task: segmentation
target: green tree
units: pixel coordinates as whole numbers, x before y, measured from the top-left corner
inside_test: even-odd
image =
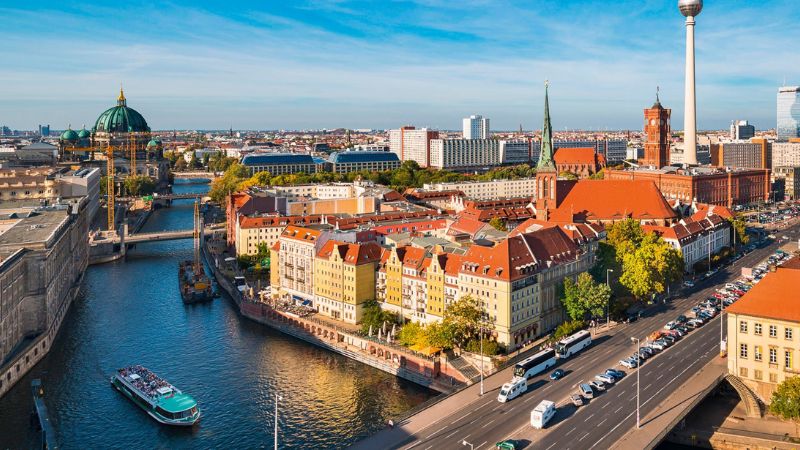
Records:
[[[733,234],[732,238],[734,238],[737,245],[747,245],[749,242],[749,237],[746,232],[746,221],[743,215],[739,213],[735,215],[736,216],[728,221],[731,223]]]
[[[209,194],[212,200],[220,204],[224,202],[226,196],[236,191],[237,186],[243,181],[249,177],[249,172],[248,168],[241,164],[237,163],[229,167],[221,177],[213,181]]]
[[[605,168],[602,168],[601,170],[589,176],[589,179],[596,180],[600,180],[604,179],[604,172]]]
[[[422,340],[425,339],[425,332],[423,326],[417,322],[408,322],[403,325],[398,334],[397,339],[399,343],[405,346],[413,346],[417,344]]]
[[[659,237],[652,233],[648,233],[634,250],[624,255],[622,263],[622,274],[619,279],[620,283],[629,289],[632,295],[640,299],[665,292],[667,285],[680,279],[683,273],[684,262],[680,252],[675,249]]]
[[[373,300],[369,300],[363,304],[362,328],[362,332],[366,335],[369,331],[370,327],[372,327],[374,333],[377,333],[378,328],[382,327],[384,322],[392,323],[392,324],[397,322],[397,315],[382,309],[377,301]]]
[[[493,217],[489,222],[488,224],[497,230],[500,231],[506,232],[507,231],[506,222],[505,220],[499,217]]]
[[[778,385],[772,396],[769,408],[770,412],[785,420],[790,420],[795,422],[796,428],[800,419],[800,377],[794,376],[786,379]]]
[[[572,172],[567,171],[563,171],[558,174],[559,179],[560,178],[570,180],[577,180],[579,179],[578,175]]]
[[[199,168],[202,166],[201,165],[194,150],[190,150],[191,152],[191,156],[188,164],[190,168],[195,169]]]
[[[460,298],[449,305],[444,314],[443,323],[452,328],[452,340],[453,344],[461,347],[465,346],[470,339],[477,337],[480,332],[483,312],[482,312],[479,301],[471,296],[467,295]],[[492,327],[490,324],[483,323],[484,329]]]
[[[129,176],[124,181],[125,190],[129,196],[140,196],[152,194],[155,190],[155,183],[149,176]]]
[[[580,330],[586,328],[586,323],[581,320],[573,320],[562,323],[558,326],[554,332],[552,339],[557,341],[567,336],[571,335]]]
[[[429,346],[445,349],[452,348],[454,339],[453,331],[453,327],[445,323],[435,322],[425,326],[425,343]]]
[[[607,242],[615,249],[615,256],[618,262],[622,262],[625,256],[634,252],[636,248],[646,235],[639,222],[633,219],[627,219],[622,221],[615,223],[607,228]]]
[[[581,320],[585,319],[587,315],[593,317],[603,316],[611,295],[611,291],[609,287],[604,284],[596,282],[588,272],[584,272],[579,274],[576,282],[569,278],[564,278],[564,286],[561,300],[565,307],[569,316],[574,320]]]

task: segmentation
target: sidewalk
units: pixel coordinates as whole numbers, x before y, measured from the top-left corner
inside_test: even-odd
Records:
[[[447,424],[452,417],[480,398],[480,383],[476,383],[451,395],[423,410],[395,424],[393,429],[386,428],[372,435],[357,442],[350,448],[355,450],[384,449],[391,449],[402,448],[411,444],[419,438],[425,438]],[[500,387],[512,378],[513,364],[484,379],[484,396],[495,397]],[[608,327],[603,327],[602,331],[593,335],[593,339],[610,331]],[[612,330],[616,327],[613,325],[609,328]]]
[[[629,450],[653,449],[679,421],[679,417],[683,417],[700,402],[712,390],[718,385],[718,380],[727,373],[727,360],[717,356],[713,361],[705,366],[676,390],[674,394],[669,397],[657,406],[648,414],[641,419],[641,429],[633,428],[610,448],[612,449]]]

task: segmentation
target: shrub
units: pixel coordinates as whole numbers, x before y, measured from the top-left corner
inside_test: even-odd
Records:
[[[489,356],[493,356],[501,353],[502,347],[495,341],[491,340],[483,339],[483,354]],[[476,339],[472,339],[467,343],[466,350],[471,353],[480,354],[481,352],[481,344],[480,340]]]

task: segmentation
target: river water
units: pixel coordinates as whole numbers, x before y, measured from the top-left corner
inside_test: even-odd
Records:
[[[63,449],[112,448],[272,448],[274,436],[275,394],[279,394],[279,440],[281,448],[341,448],[382,427],[390,417],[407,410],[436,394],[426,389],[241,318],[225,297],[207,304],[184,306],[178,290],[176,273],[178,261],[192,258],[192,240],[139,244],[123,261],[88,268],[83,291],[74,303],[50,354],[0,401],[0,448],[26,448],[30,445],[29,414],[32,408],[30,380],[42,377],[48,406]],[[195,398],[204,414],[199,424],[187,430],[161,426],[110,386],[109,377],[116,368],[141,363]],[[192,228],[193,202],[184,200],[175,202],[171,208],[156,210],[142,231]],[[208,185],[184,184],[178,180],[174,192],[206,192]]]

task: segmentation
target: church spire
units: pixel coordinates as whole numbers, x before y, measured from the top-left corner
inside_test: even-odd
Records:
[[[549,81],[545,81],[545,96],[544,119],[541,142],[541,149],[537,166],[537,171],[554,171],[556,170],[553,158],[552,128],[550,119],[548,91],[549,89]]]

